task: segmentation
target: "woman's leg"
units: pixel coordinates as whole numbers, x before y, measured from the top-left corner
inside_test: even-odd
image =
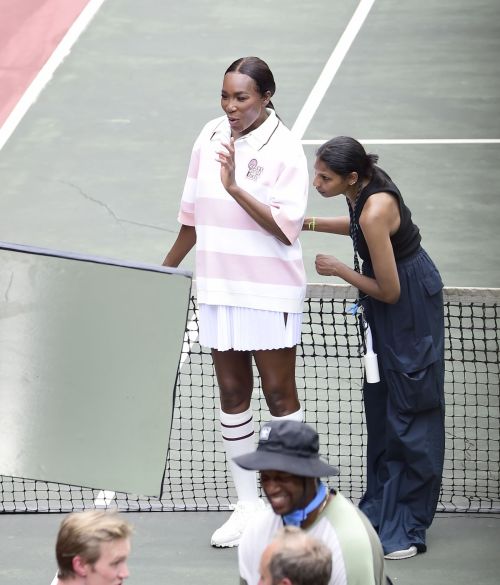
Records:
[[[253,451],[255,447],[253,414],[250,405],[253,385],[252,357],[250,352],[230,350],[226,351],[213,350],[212,355],[220,392],[221,409],[220,413],[221,431],[228,464],[238,497],[238,503],[236,509],[227,522],[212,535],[212,546],[228,547],[237,545],[248,519],[262,503],[258,498],[256,472],[244,470],[233,462],[234,457]]]
[[[381,368],[381,376],[386,384],[384,434],[378,432],[378,425],[370,427],[369,418],[373,415],[383,417],[382,404],[374,405],[373,401],[385,397],[369,395],[372,402],[365,402],[369,436],[369,451],[375,437],[376,444],[380,459],[377,466],[378,478],[384,484],[377,525],[380,539],[388,558],[403,558],[412,549],[412,554],[426,549],[425,534],[432,521],[438,500],[442,473],[444,452],[444,330],[441,278],[423,250],[412,259],[397,265],[402,293],[397,304],[389,305],[373,300],[367,300],[368,315]],[[369,387],[365,393],[365,401],[368,397]],[[366,500],[360,506],[365,510]]]
[[[366,479],[367,483],[366,490],[359,503],[359,507],[370,520],[377,531],[380,524],[380,518],[383,500],[384,486],[388,478],[386,455],[387,433],[386,425],[388,393],[387,386],[382,368],[380,368],[380,379],[379,383],[369,384],[364,380],[363,391],[363,397],[367,434],[366,471]]]
[[[252,355],[250,351],[238,351],[234,350],[220,351],[212,348],[212,356],[220,392],[221,409],[228,414],[237,414],[249,409],[253,387]]]
[[[297,420],[302,420],[302,412],[297,393],[295,377],[296,355],[296,346],[272,350],[260,350],[254,352],[255,362],[261,378],[263,392],[272,418],[293,418]]]
[[[222,438],[229,466],[233,479],[239,501],[248,501],[257,500],[258,496],[256,476],[255,472],[243,470],[231,460],[235,457],[250,452],[254,449],[254,428],[253,415],[250,406],[253,384],[252,357],[250,352],[230,350],[226,351],[211,350],[219,387],[221,408],[220,417]]]

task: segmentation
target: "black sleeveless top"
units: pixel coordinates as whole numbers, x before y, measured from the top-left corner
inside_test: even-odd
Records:
[[[371,181],[361,192],[358,199],[355,210],[354,218],[357,225],[357,252],[361,259],[365,261],[371,261],[367,244],[359,224],[359,218],[367,200],[372,194],[380,192],[388,192],[395,196],[398,202],[400,214],[400,226],[397,232],[390,237],[396,261],[406,258],[416,252],[419,248],[421,240],[419,229],[413,222],[411,218],[411,212],[405,204],[399,190],[388,175],[380,167],[374,166],[373,175]]]

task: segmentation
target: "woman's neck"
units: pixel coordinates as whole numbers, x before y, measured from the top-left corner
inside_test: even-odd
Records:
[[[352,207],[354,207],[362,191],[369,183],[369,179],[364,179],[360,182],[357,182],[350,188],[346,190],[345,195]]]

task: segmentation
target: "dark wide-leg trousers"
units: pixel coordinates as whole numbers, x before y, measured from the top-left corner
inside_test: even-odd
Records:
[[[433,520],[440,492],[444,455],[444,322],[441,276],[424,249],[420,249],[413,257],[397,263],[402,295],[394,306],[371,299],[364,300],[365,314],[371,329],[375,351],[378,355],[380,382],[376,384],[364,384],[363,394],[368,437],[367,454],[367,488],[359,506],[377,530],[385,553],[406,549],[415,544],[420,552],[426,551],[425,532]],[[365,262],[363,273],[373,276],[371,266]]]

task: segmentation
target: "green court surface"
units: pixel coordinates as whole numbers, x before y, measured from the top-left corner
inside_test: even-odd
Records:
[[[268,2],[242,3],[198,1],[173,5],[153,1],[107,0],[3,149],[0,158],[0,226],[1,240],[158,264],[176,236],[178,205],[193,141],[205,121],[221,114],[219,99],[223,71],[236,57],[255,53],[269,61],[279,88],[273,101],[282,118],[291,128],[357,6],[355,1]],[[344,132],[368,140],[499,139],[500,43],[497,32],[500,8],[494,0],[477,3],[446,1],[405,2],[376,0],[302,138],[316,142]],[[423,234],[423,243],[442,271],[446,286],[500,286],[498,185],[500,181],[499,144],[431,144],[369,144],[367,148],[380,154],[380,162],[398,183]],[[347,238],[306,234],[302,238],[309,282],[325,281],[314,272],[314,254],[328,250],[351,262],[351,245]],[[309,209],[311,214],[345,214],[344,201],[323,201],[311,187]],[[304,146],[312,168],[315,145]]]
[[[252,53],[266,59],[275,75],[278,90],[273,102],[282,119],[292,127],[359,3],[352,0],[285,0],[159,2],[155,0],[107,0],[0,153],[0,240],[158,265],[177,234],[176,216],[192,144],[204,121],[220,115],[219,97],[223,71],[234,59]],[[422,233],[424,245],[440,269],[447,287],[500,287],[499,235],[500,131],[500,4],[495,0],[416,1],[376,0],[304,133],[305,149],[312,171],[316,144],[334,135],[348,134],[367,142],[367,150],[380,154],[380,163],[398,183]],[[215,512],[129,513],[135,528],[130,585],[210,583],[237,584],[236,550],[214,550],[209,546],[210,534],[228,514]],[[392,562],[387,569],[395,584],[490,585],[498,584],[500,525],[498,514],[439,514],[428,534],[429,552],[413,559]],[[53,545],[61,514],[0,514],[0,585],[49,584],[55,572]],[[350,239],[306,233],[302,238],[309,283],[328,281],[314,273],[314,255],[328,251],[351,263],[352,255]],[[310,187],[310,215],[345,214],[344,201],[325,201]],[[182,268],[193,269],[192,254]]]

